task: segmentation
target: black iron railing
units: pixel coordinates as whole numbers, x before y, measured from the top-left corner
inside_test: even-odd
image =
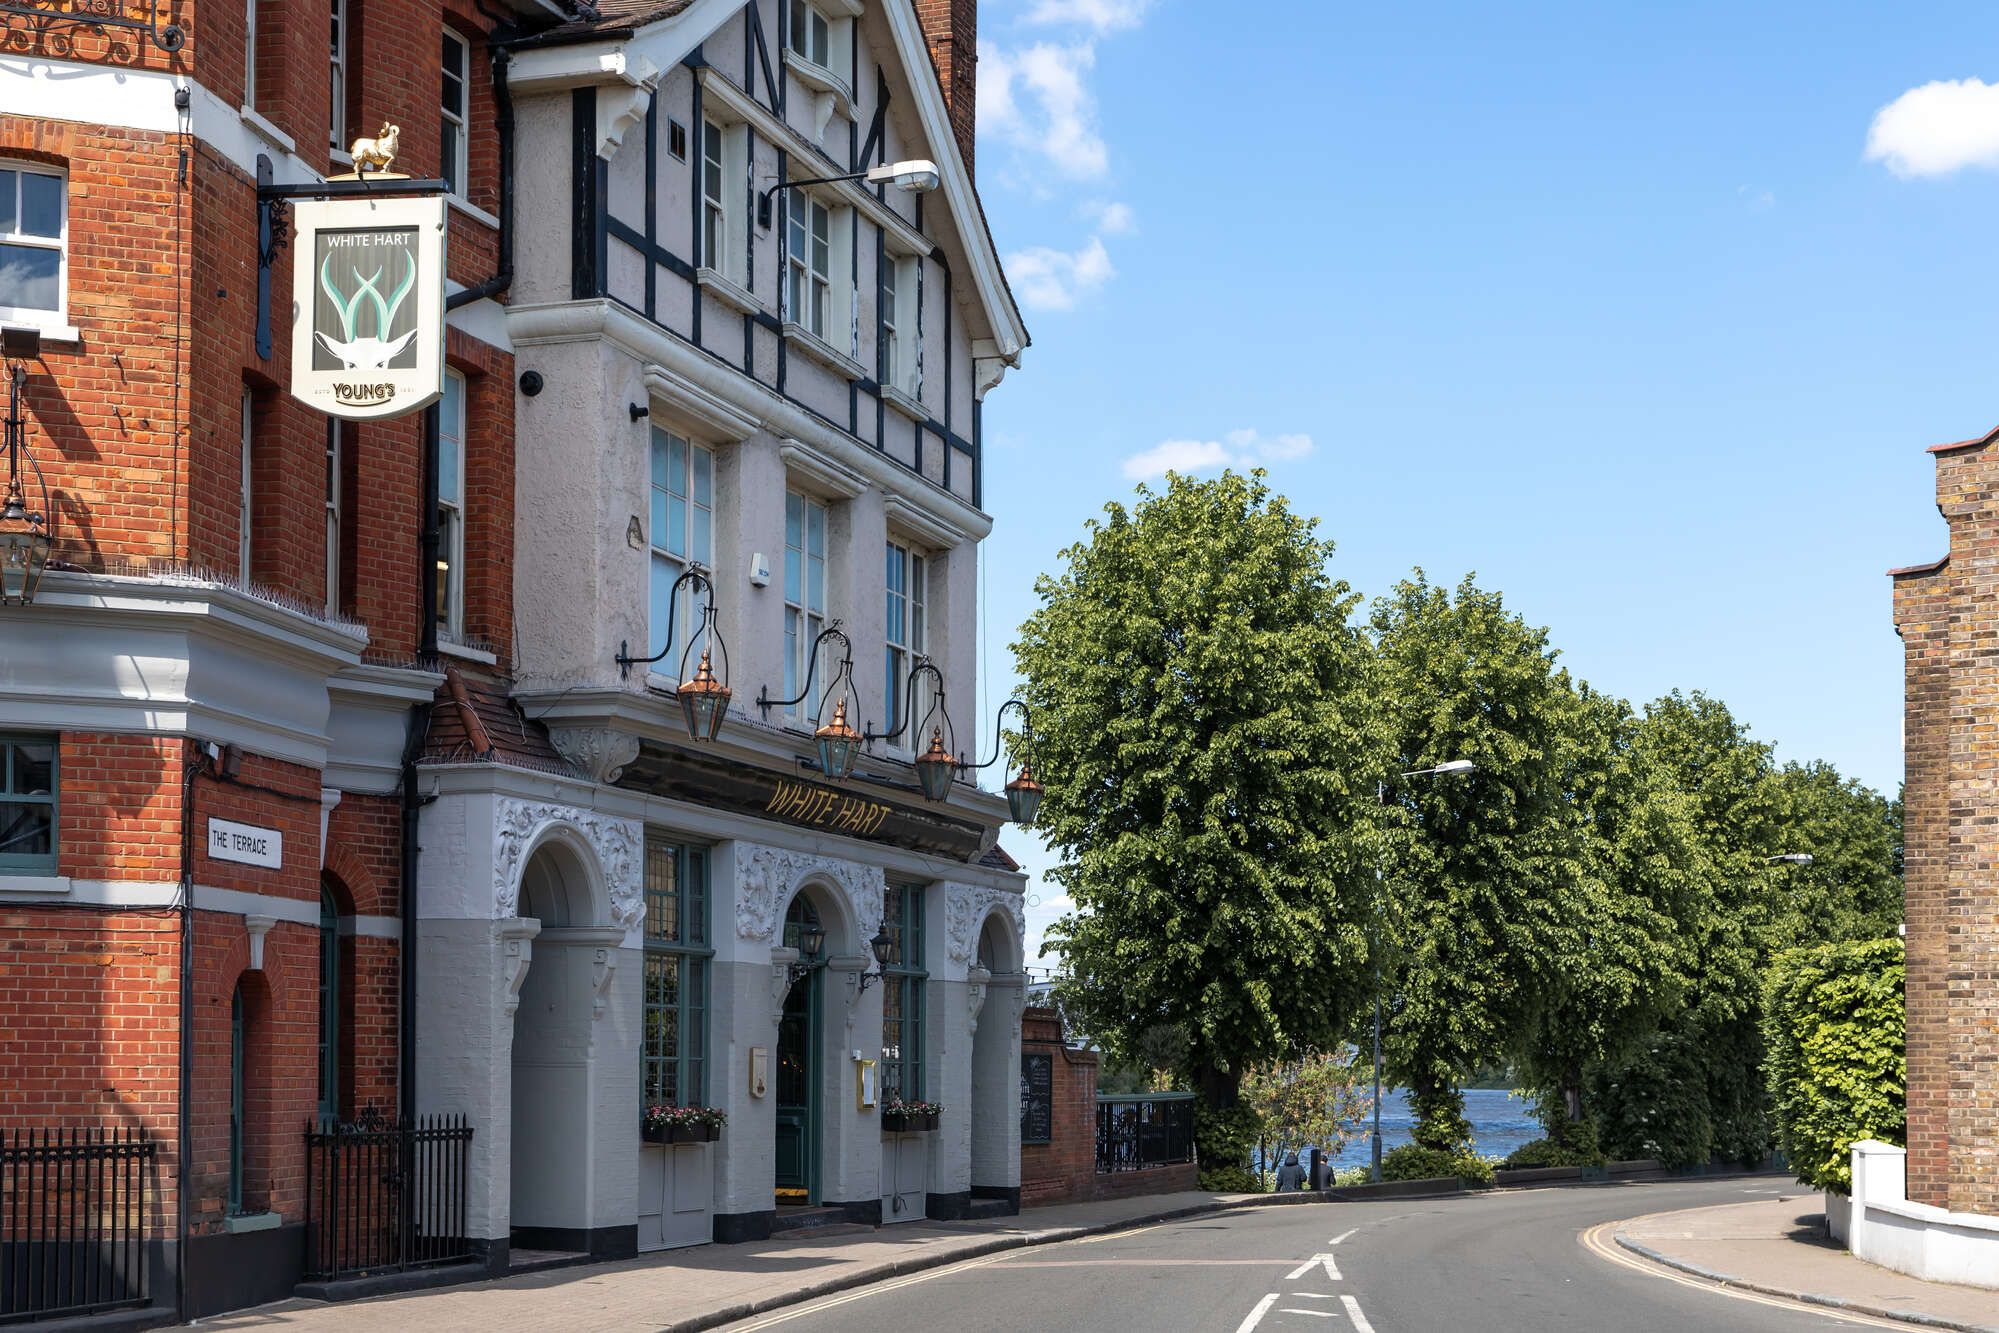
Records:
[[[307,1132],[307,1249],[305,1277],[324,1280],[465,1261],[472,1255],[466,1222],[469,1149],[474,1131],[464,1117],[434,1116],[412,1122],[315,1123]]]
[[[106,1311],[149,1303],[149,1208],[156,1144],[135,1129],[51,1128],[0,1134],[0,1324]]]
[[[1096,1171],[1104,1174],[1194,1161],[1194,1100],[1192,1092],[1128,1096],[1099,1096],[1097,1106]]]

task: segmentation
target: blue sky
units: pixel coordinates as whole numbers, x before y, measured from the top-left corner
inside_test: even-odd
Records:
[[[1335,572],[1372,598],[1417,565],[1447,583],[1472,570],[1562,648],[1567,665],[1598,687],[1641,702],[1677,686],[1717,694],[1785,759],[1823,758],[1884,791],[1901,780],[1901,662],[1884,571],[1944,552],[1927,444],[1981,434],[1999,420],[1992,366],[1999,253],[1999,86],[1999,9],[1976,4],[1878,5],[1351,4],[1304,0],[988,0],[981,7],[981,192],[1035,340],[1024,364],[987,401],[986,501],[998,524],[985,556],[986,717],[1012,673],[1008,644],[1033,605],[1032,582],[1100,509],[1170,458],[1205,471],[1253,461],[1339,545]],[[1028,917],[1036,935],[1065,905],[1036,884]],[[1047,855],[1012,829],[1006,844],[1037,870]]]

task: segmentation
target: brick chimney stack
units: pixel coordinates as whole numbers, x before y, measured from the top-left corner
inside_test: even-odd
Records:
[[[977,0],[916,0],[916,8],[950,112],[953,128],[969,173],[973,166],[976,116]]]

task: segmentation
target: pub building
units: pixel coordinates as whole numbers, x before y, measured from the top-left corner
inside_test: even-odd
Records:
[[[1017,1207],[1023,875],[996,845],[1010,808],[975,779],[1019,773],[977,700],[977,558],[992,520],[982,509],[982,402],[1027,343],[971,183],[973,5],[954,5],[927,31],[912,0],[716,4],[620,3],[522,40],[510,50],[518,243],[505,324],[518,369],[513,679],[462,672],[463,698],[439,709],[420,768],[418,1109],[472,1118],[471,1228],[492,1245],[604,1255],[745,1237],[831,1217],[885,1224]],[[727,1116],[712,1142],[646,1142],[641,1107],[712,1107]],[[884,1114],[918,1101],[942,1107],[934,1116]]]
[[[1028,343],[973,188],[973,0],[504,0],[254,0],[242,5],[84,7],[55,0],[24,37],[36,59],[0,68],[0,314],[10,375],[9,476],[25,497],[0,516],[0,1013],[0,1190],[14,1190],[48,1134],[85,1135],[79,1156],[144,1187],[119,1196],[142,1257],[83,1266],[101,1287],[6,1286],[6,1315],[176,1306],[184,1318],[291,1294],[347,1295],[387,1273],[505,1272],[519,1255],[602,1256],[757,1236],[834,1217],[886,1224],[1017,1208],[1023,876],[997,843],[1006,822],[1031,820],[1033,784],[975,702],[984,401]],[[398,265],[323,269],[340,205],[420,216],[442,251],[403,308]],[[46,1256],[102,1214],[58,1210],[0,1241]],[[331,178],[384,169],[410,179],[339,187]],[[342,1195],[363,1174],[389,1189]]]

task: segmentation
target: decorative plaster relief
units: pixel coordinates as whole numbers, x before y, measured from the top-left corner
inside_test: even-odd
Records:
[[[637,823],[584,811],[568,806],[502,798],[498,801],[494,830],[494,919],[505,919],[517,916],[521,878],[526,855],[548,829],[561,824],[581,834],[593,849],[607,889],[612,924],[629,931],[637,927],[643,914],[643,894],[640,876],[642,837]]]
[[[946,903],[948,948],[951,959],[960,964],[975,961],[978,935],[988,916],[996,909],[1002,910],[1012,924],[1016,941],[1025,939],[1024,916],[1021,894],[987,887],[950,883],[946,885]]]
[[[516,1013],[520,992],[532,960],[532,940],[539,930],[538,922],[516,918],[502,921],[498,929],[502,954],[502,966],[505,991],[503,1006],[505,1015],[510,1018]]]
[[[739,843],[736,921],[737,935],[744,940],[778,945],[783,912],[802,881],[816,877],[838,886],[861,944],[871,939],[879,928],[886,886],[884,872],[878,867],[755,844]]]
[[[605,1012],[609,992],[616,966],[616,952],[608,947],[596,947],[592,953],[592,1020],[601,1018]]]
[[[616,783],[624,770],[638,755],[641,743],[635,734],[610,728],[586,727],[551,727],[548,734],[552,743],[565,760],[596,782],[607,785]]]

